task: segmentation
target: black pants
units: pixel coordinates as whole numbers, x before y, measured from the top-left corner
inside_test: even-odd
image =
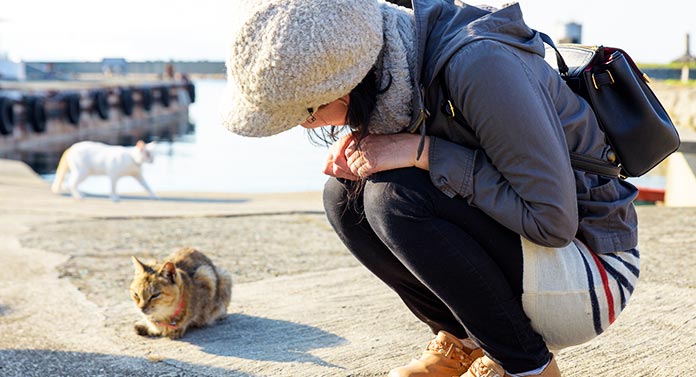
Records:
[[[350,204],[346,197],[354,182],[330,178],[324,188],[324,204],[328,219],[340,238],[357,259],[397,293],[409,309],[435,332],[445,330],[461,338],[469,336],[510,373],[518,373],[538,368],[550,360],[550,354],[541,336],[534,332],[522,308],[521,300],[522,280],[522,253],[520,236],[504,227],[459,197],[448,198],[431,183],[428,172],[415,168],[407,168],[382,172],[374,175],[367,181],[359,197]]]

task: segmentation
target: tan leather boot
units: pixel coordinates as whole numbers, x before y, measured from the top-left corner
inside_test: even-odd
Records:
[[[483,354],[482,350],[471,341],[467,340],[465,344],[453,335],[445,331],[440,331],[434,339],[430,341],[420,359],[414,359],[408,364],[390,371],[389,377],[447,377],[458,376],[467,371],[472,362]]]
[[[501,366],[486,356],[482,356],[474,361],[467,372],[460,377],[507,377],[509,376]],[[553,356],[549,364],[540,374],[529,376],[530,377],[561,377],[561,373]]]

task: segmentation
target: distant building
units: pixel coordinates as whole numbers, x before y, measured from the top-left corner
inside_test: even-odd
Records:
[[[2,39],[0,38],[0,76],[0,80],[24,80],[26,76],[24,64],[20,62],[13,61],[9,56],[7,52],[2,48]],[[0,37],[3,35],[0,29]],[[4,22],[0,18],[0,23]]]
[[[128,73],[128,65],[127,61],[123,58],[106,58],[102,60],[101,66],[102,72],[106,75],[124,75]]]
[[[25,62],[28,79],[45,79],[52,74],[59,79],[73,79],[82,74],[94,75],[104,73],[102,62],[98,61],[53,61],[29,61]],[[128,74],[162,74],[165,70],[167,64],[173,64],[176,72],[180,73],[193,74],[217,75],[224,76],[226,70],[224,61],[143,61],[139,62],[127,62],[126,69],[118,68]],[[52,67],[53,74],[49,69]]]
[[[561,28],[561,32],[558,34],[561,36],[558,41],[560,43],[569,43],[582,44],[582,25],[578,23],[574,22],[570,22],[564,24]]]

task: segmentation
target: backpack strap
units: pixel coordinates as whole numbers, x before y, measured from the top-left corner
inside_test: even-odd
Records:
[[[543,42],[552,47],[556,54],[557,65],[559,72],[563,77],[568,77],[569,69],[564,59],[551,38],[546,34],[542,32],[537,32],[541,38]]]
[[[609,162],[574,152],[569,152],[571,164],[574,169],[610,178],[614,178],[621,177],[621,168]]]

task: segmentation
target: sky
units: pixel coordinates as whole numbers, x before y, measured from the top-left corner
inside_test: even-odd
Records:
[[[130,61],[162,60],[221,61],[225,59],[235,22],[239,17],[240,2],[256,0],[122,0],[111,2],[88,0],[0,0],[0,55],[3,51],[15,60],[34,61],[99,61],[106,57],[123,57]],[[567,22],[579,22],[583,28],[583,43],[621,47],[640,63],[666,63],[682,55],[685,50],[685,35],[689,32],[696,41],[696,0],[663,0],[656,2],[632,0],[519,0],[527,24],[556,38],[560,37],[559,27]],[[509,1],[492,0],[487,2],[471,1],[471,5],[485,3],[498,6]],[[696,55],[695,41],[692,45],[692,54]]]

